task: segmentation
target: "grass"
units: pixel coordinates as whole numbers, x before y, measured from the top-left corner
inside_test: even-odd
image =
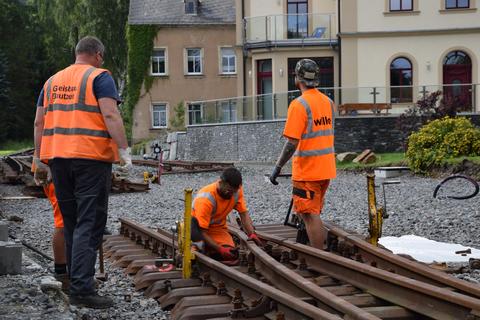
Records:
[[[0,147],[0,156],[3,156],[16,152],[26,149],[33,148],[33,144],[34,145],[32,140],[24,140],[22,141],[5,141],[7,142],[1,144]]]
[[[377,160],[373,163],[367,164],[355,163],[349,162],[351,163],[343,163],[337,162],[337,169],[364,169],[376,167],[381,166],[406,166],[405,159],[405,154],[402,152],[398,152],[396,153],[386,153],[376,154]]]

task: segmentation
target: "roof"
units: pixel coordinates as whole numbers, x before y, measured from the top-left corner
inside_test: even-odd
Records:
[[[236,19],[235,12],[235,0],[200,0],[197,15],[185,14],[185,5],[184,0],[131,0],[129,11],[129,24],[143,24],[166,25],[186,25],[235,24]]]

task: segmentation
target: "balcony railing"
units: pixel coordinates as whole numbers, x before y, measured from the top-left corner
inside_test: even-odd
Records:
[[[336,41],[336,22],[334,14],[321,14],[309,13],[307,14],[288,14],[248,17],[244,19],[245,27],[245,37],[244,42],[247,47],[270,46],[307,45],[331,44]]]
[[[339,116],[380,116],[388,114],[399,114],[403,112],[409,107],[414,105],[431,93],[440,91],[439,102],[443,99],[445,103],[454,104],[458,113],[480,113],[480,84],[466,84],[462,85],[435,85],[413,86],[371,87],[341,88],[317,88],[322,92],[330,97],[336,103],[337,109],[345,112],[337,112]],[[288,92],[203,101],[195,101],[187,102],[189,117],[189,125],[196,125],[259,121],[269,121],[286,118],[289,103],[301,94],[297,90]],[[364,106],[368,107],[362,110]]]

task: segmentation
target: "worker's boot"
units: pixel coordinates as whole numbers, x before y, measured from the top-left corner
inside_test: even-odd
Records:
[[[114,304],[113,300],[109,297],[101,296],[96,293],[89,295],[82,296],[84,295],[70,295],[70,304],[80,307],[84,307],[98,309],[104,309],[112,307]]]
[[[64,293],[69,294],[70,285],[70,281],[69,277],[67,273],[60,274],[56,273],[54,276],[54,278],[62,284],[62,288],[61,289]]]

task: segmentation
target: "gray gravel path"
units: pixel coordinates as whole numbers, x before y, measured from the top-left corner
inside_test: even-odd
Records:
[[[480,196],[463,201],[433,199],[432,194],[435,187],[441,180],[407,175],[399,178],[402,184],[386,186],[388,209],[391,217],[384,222],[383,236],[400,236],[406,234],[413,234],[439,241],[458,243],[480,249],[480,229],[478,225],[480,218]],[[190,188],[197,189],[216,180],[220,173],[212,173],[166,175],[161,178],[162,185],[151,185],[151,191],[144,193],[116,194],[110,196],[108,228],[115,234],[119,227],[118,217],[128,217],[151,227],[168,228],[183,217],[183,189]],[[339,172],[337,179],[333,180],[326,196],[323,217],[334,222],[347,229],[366,235],[368,226],[367,207],[366,179],[363,174]],[[289,179],[281,179],[278,187],[265,182],[264,174],[269,173],[272,166],[238,164],[244,178],[244,187],[247,204],[255,223],[279,223],[283,221],[288,208],[291,185]],[[155,315],[160,318],[164,315],[155,301],[146,300],[133,290],[130,279],[120,271],[111,269],[107,266],[110,273],[110,278],[99,290],[113,297],[120,307],[108,312],[71,308],[65,310],[49,311],[52,315],[57,314],[59,318],[108,319],[132,319],[134,312],[137,319],[148,319]],[[12,200],[0,202],[0,211],[4,217],[15,215],[24,219],[21,223],[11,223],[11,231],[23,239],[51,255],[50,239],[53,222],[50,205],[47,199],[36,199],[32,200]],[[21,187],[0,185],[0,196],[19,194]],[[458,276],[475,282],[480,280],[479,270]],[[16,282],[10,277],[0,277],[0,289],[3,285],[16,286]],[[47,271],[43,270],[37,274],[26,275],[24,281],[34,283],[36,278]],[[149,168],[136,167],[131,176],[140,179],[142,170],[153,170]],[[467,189],[466,184],[457,184],[456,190]],[[124,302],[125,295],[133,301],[129,303]],[[377,196],[380,203],[382,198],[379,192]],[[46,308],[40,308],[41,312],[46,312]]]

